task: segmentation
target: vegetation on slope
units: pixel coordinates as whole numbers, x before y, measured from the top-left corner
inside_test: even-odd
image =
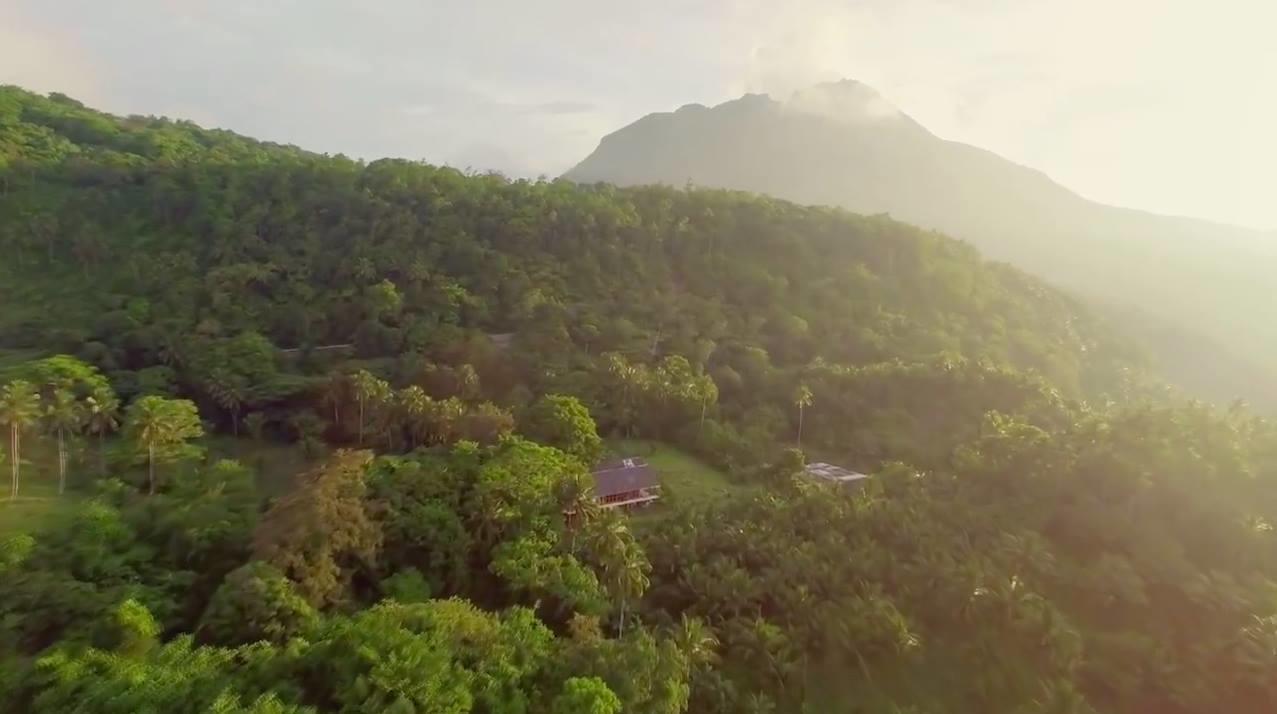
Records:
[[[1240,397],[1277,412],[1277,326],[1259,306],[1271,302],[1270,276],[1277,267],[1277,241],[1269,234],[1190,219],[1156,215],[1093,203],[1050,180],[1047,176],[979,148],[938,138],[864,84],[846,80],[802,89],[786,100],[753,94],[712,107],[688,106],[675,112],[651,114],[603,138],[598,148],[565,176],[573,180],[628,185],[661,183],[749,190],[802,203],[838,206],[866,214],[884,214],[967,240],[994,259],[1005,260],[1095,302],[1124,323],[1123,330],[1147,338],[1161,367],[1181,387],[1226,404]]]
[[[109,118],[66,99],[0,89],[4,211],[0,216],[0,345],[0,426],[18,448],[52,455],[46,478],[68,471],[63,506],[35,527],[0,534],[0,711],[519,712],[530,714],[841,712],[1268,712],[1277,707],[1277,534],[1277,426],[1244,412],[1140,402],[1150,392],[1129,349],[1070,299],[951,240],[892,222],[725,192],[514,182],[392,160],[366,165],[162,120]],[[677,443],[747,487],[707,490],[640,524],[594,506],[587,467],[604,446],[600,436]],[[258,477],[253,463],[220,459],[238,439],[292,445],[300,454],[291,484]],[[876,475],[863,489],[843,490],[804,478],[798,444]],[[32,487],[19,460],[9,474],[20,499]]]

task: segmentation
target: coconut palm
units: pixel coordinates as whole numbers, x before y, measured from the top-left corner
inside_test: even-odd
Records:
[[[408,435],[410,447],[415,448],[421,444],[429,434],[433,403],[431,399],[419,386],[414,385],[401,390],[396,396],[399,416]]]
[[[584,474],[578,474],[562,481],[559,486],[558,499],[561,509],[565,516],[565,523],[570,533],[570,552],[575,555],[577,536],[580,531],[590,527],[601,514],[602,510],[596,499],[590,477]]]
[[[147,456],[149,491],[153,495],[156,490],[156,461],[166,451],[180,447],[190,440],[203,435],[203,429],[199,419],[198,411],[193,403],[187,400],[168,399],[157,396],[145,396],[132,403],[128,411],[126,421],[126,430],[139,449],[145,450]]]
[[[359,406],[359,421],[358,444],[362,447],[364,436],[366,411],[369,404],[376,405],[390,397],[390,388],[388,383],[374,376],[366,370],[360,370],[351,377],[352,387]]]
[[[701,409],[700,414],[699,429],[703,431],[708,405],[715,402],[718,398],[718,392],[717,385],[708,374],[700,374],[693,383],[692,388],[694,396],[699,400]]]
[[[21,433],[35,423],[39,416],[39,394],[29,382],[22,380],[15,380],[0,390],[0,423],[9,427],[10,435],[10,459],[11,481],[10,500],[17,498],[20,487],[21,439]]]
[[[618,628],[618,636],[623,636],[628,606],[631,600],[642,596],[649,584],[648,575],[650,566],[642,549],[621,519],[613,514],[598,520],[592,534],[592,548],[603,569],[603,578],[612,594],[619,601],[620,609]]]
[[[105,447],[104,442],[106,434],[117,429],[120,425],[119,416],[120,405],[117,397],[108,387],[100,386],[92,391],[85,401],[85,426],[88,432],[97,436],[99,469],[100,474],[106,475]]]
[[[217,405],[228,412],[231,417],[233,435],[238,436],[239,422],[239,416],[249,397],[249,389],[244,379],[238,375],[234,375],[223,371],[217,371],[206,385],[206,390]]]
[[[798,410],[798,421],[797,444],[801,449],[801,444],[803,428],[804,412],[805,408],[812,404],[813,394],[806,384],[800,384],[795,393],[794,398],[794,403]]]
[[[700,618],[689,617],[684,613],[678,623],[672,628],[671,637],[685,657],[689,670],[716,663],[719,642],[713,631]]]
[[[68,433],[74,434],[84,426],[84,414],[83,407],[75,398],[74,394],[66,389],[55,389],[47,403],[43,416],[46,429],[57,437],[59,481],[58,492],[61,496],[65,491],[67,458],[66,439]]]
[[[268,422],[266,415],[261,412],[254,412],[244,416],[243,423],[251,438],[259,441],[263,438],[264,430]]]
[[[332,371],[328,376],[323,388],[323,402],[332,408],[332,425],[340,432],[341,422],[341,407],[347,400],[351,390],[351,380],[349,376],[337,371]]]

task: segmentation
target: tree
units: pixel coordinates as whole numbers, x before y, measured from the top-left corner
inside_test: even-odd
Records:
[[[431,418],[434,402],[420,387],[413,385],[398,392],[397,397],[398,408],[403,425],[408,435],[409,447],[415,448],[425,442],[431,430]]]
[[[316,608],[338,603],[346,598],[351,580],[357,572],[372,572],[383,538],[380,526],[370,517],[365,499],[364,470],[373,458],[371,452],[341,450],[299,477],[293,489],[276,500],[261,520],[254,534],[253,551],[256,558],[271,565],[297,585],[298,592]]]
[[[58,492],[60,496],[65,492],[67,459],[66,438],[68,433],[74,434],[80,430],[84,423],[84,413],[82,405],[77,402],[73,394],[68,389],[57,389],[53,393],[45,408],[44,418],[47,430],[53,433],[57,438],[59,480],[58,485]]]
[[[801,449],[803,427],[804,409],[812,404],[813,394],[806,384],[800,384],[794,393],[793,404],[798,408],[798,419],[797,446]]]
[[[352,386],[350,376],[338,371],[331,371],[324,382],[322,396],[323,402],[331,407],[333,428],[339,433],[342,425],[341,414],[341,408],[348,398]]]
[[[622,708],[621,701],[602,680],[596,677],[572,677],[565,681],[561,691],[552,704],[551,714],[619,714]]]
[[[22,432],[36,422],[39,415],[39,395],[31,384],[23,380],[15,380],[0,390],[0,424],[8,426],[10,434],[10,461],[11,479],[10,500],[17,499],[20,487],[21,439]]]
[[[611,594],[619,603],[618,637],[624,635],[628,603],[642,595],[649,585],[648,574],[650,567],[642,548],[636,541],[622,519],[614,514],[608,514],[604,517],[597,519],[591,537],[592,549],[603,570],[603,579]]]
[[[528,410],[524,416],[521,431],[534,441],[558,448],[580,459],[585,465],[590,466],[596,462],[602,449],[602,441],[588,409],[575,397],[550,393],[538,399]]]
[[[717,661],[716,649],[719,645],[719,641],[710,628],[699,618],[689,617],[684,613],[670,634],[675,644],[683,654],[688,664],[689,670],[710,665]]]
[[[351,378],[351,384],[358,403],[359,412],[358,443],[362,447],[364,438],[366,409],[368,404],[379,404],[390,397],[391,391],[388,383],[376,377],[366,370],[359,370]]]
[[[283,643],[289,638],[303,633],[317,623],[317,613],[306,600],[297,593],[294,585],[275,567],[260,561],[253,561],[229,573],[210,601],[198,628],[199,637],[223,645],[247,644],[260,641]]]
[[[595,496],[592,477],[587,474],[574,474],[560,481],[558,497],[561,509],[565,516],[565,526],[570,532],[569,552],[575,554],[576,550],[578,532],[588,531],[603,512]]]
[[[265,414],[261,412],[253,412],[244,417],[243,422],[246,429],[250,437],[255,440],[260,441],[263,437],[268,420]]]
[[[228,412],[231,418],[233,435],[238,436],[239,430],[240,414],[250,396],[250,390],[246,379],[240,375],[221,369],[216,369],[206,380],[204,387],[217,405]]]
[[[138,453],[144,453],[148,467],[149,493],[154,494],[157,488],[156,468],[157,462],[169,462],[193,455],[199,451],[188,442],[205,434],[195,404],[188,400],[172,399],[156,396],[144,396],[132,403],[127,410],[124,429]]]
[[[93,390],[85,399],[85,424],[88,432],[97,436],[98,444],[98,458],[100,475],[106,475],[105,440],[106,434],[117,429],[120,425],[119,416],[120,404],[114,392],[108,387],[100,387]]]
[[[693,393],[697,398],[700,403],[701,408],[700,412],[699,429],[703,432],[707,410],[709,405],[717,401],[718,397],[718,389],[713,379],[707,374],[700,374],[695,379],[693,386]]]

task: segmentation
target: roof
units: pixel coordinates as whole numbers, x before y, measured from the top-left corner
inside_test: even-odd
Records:
[[[634,457],[621,459],[601,464],[593,470],[596,497],[605,497],[660,485],[656,473],[643,459]]]
[[[865,474],[849,470],[842,467],[820,462],[807,464],[804,468],[805,472],[812,476],[826,481],[843,483],[856,481],[870,477]]]

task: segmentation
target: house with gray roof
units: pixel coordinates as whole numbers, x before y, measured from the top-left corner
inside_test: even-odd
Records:
[[[595,500],[600,506],[606,508],[632,507],[650,504],[661,497],[661,487],[656,471],[641,458],[631,457],[602,463],[593,470]]]

